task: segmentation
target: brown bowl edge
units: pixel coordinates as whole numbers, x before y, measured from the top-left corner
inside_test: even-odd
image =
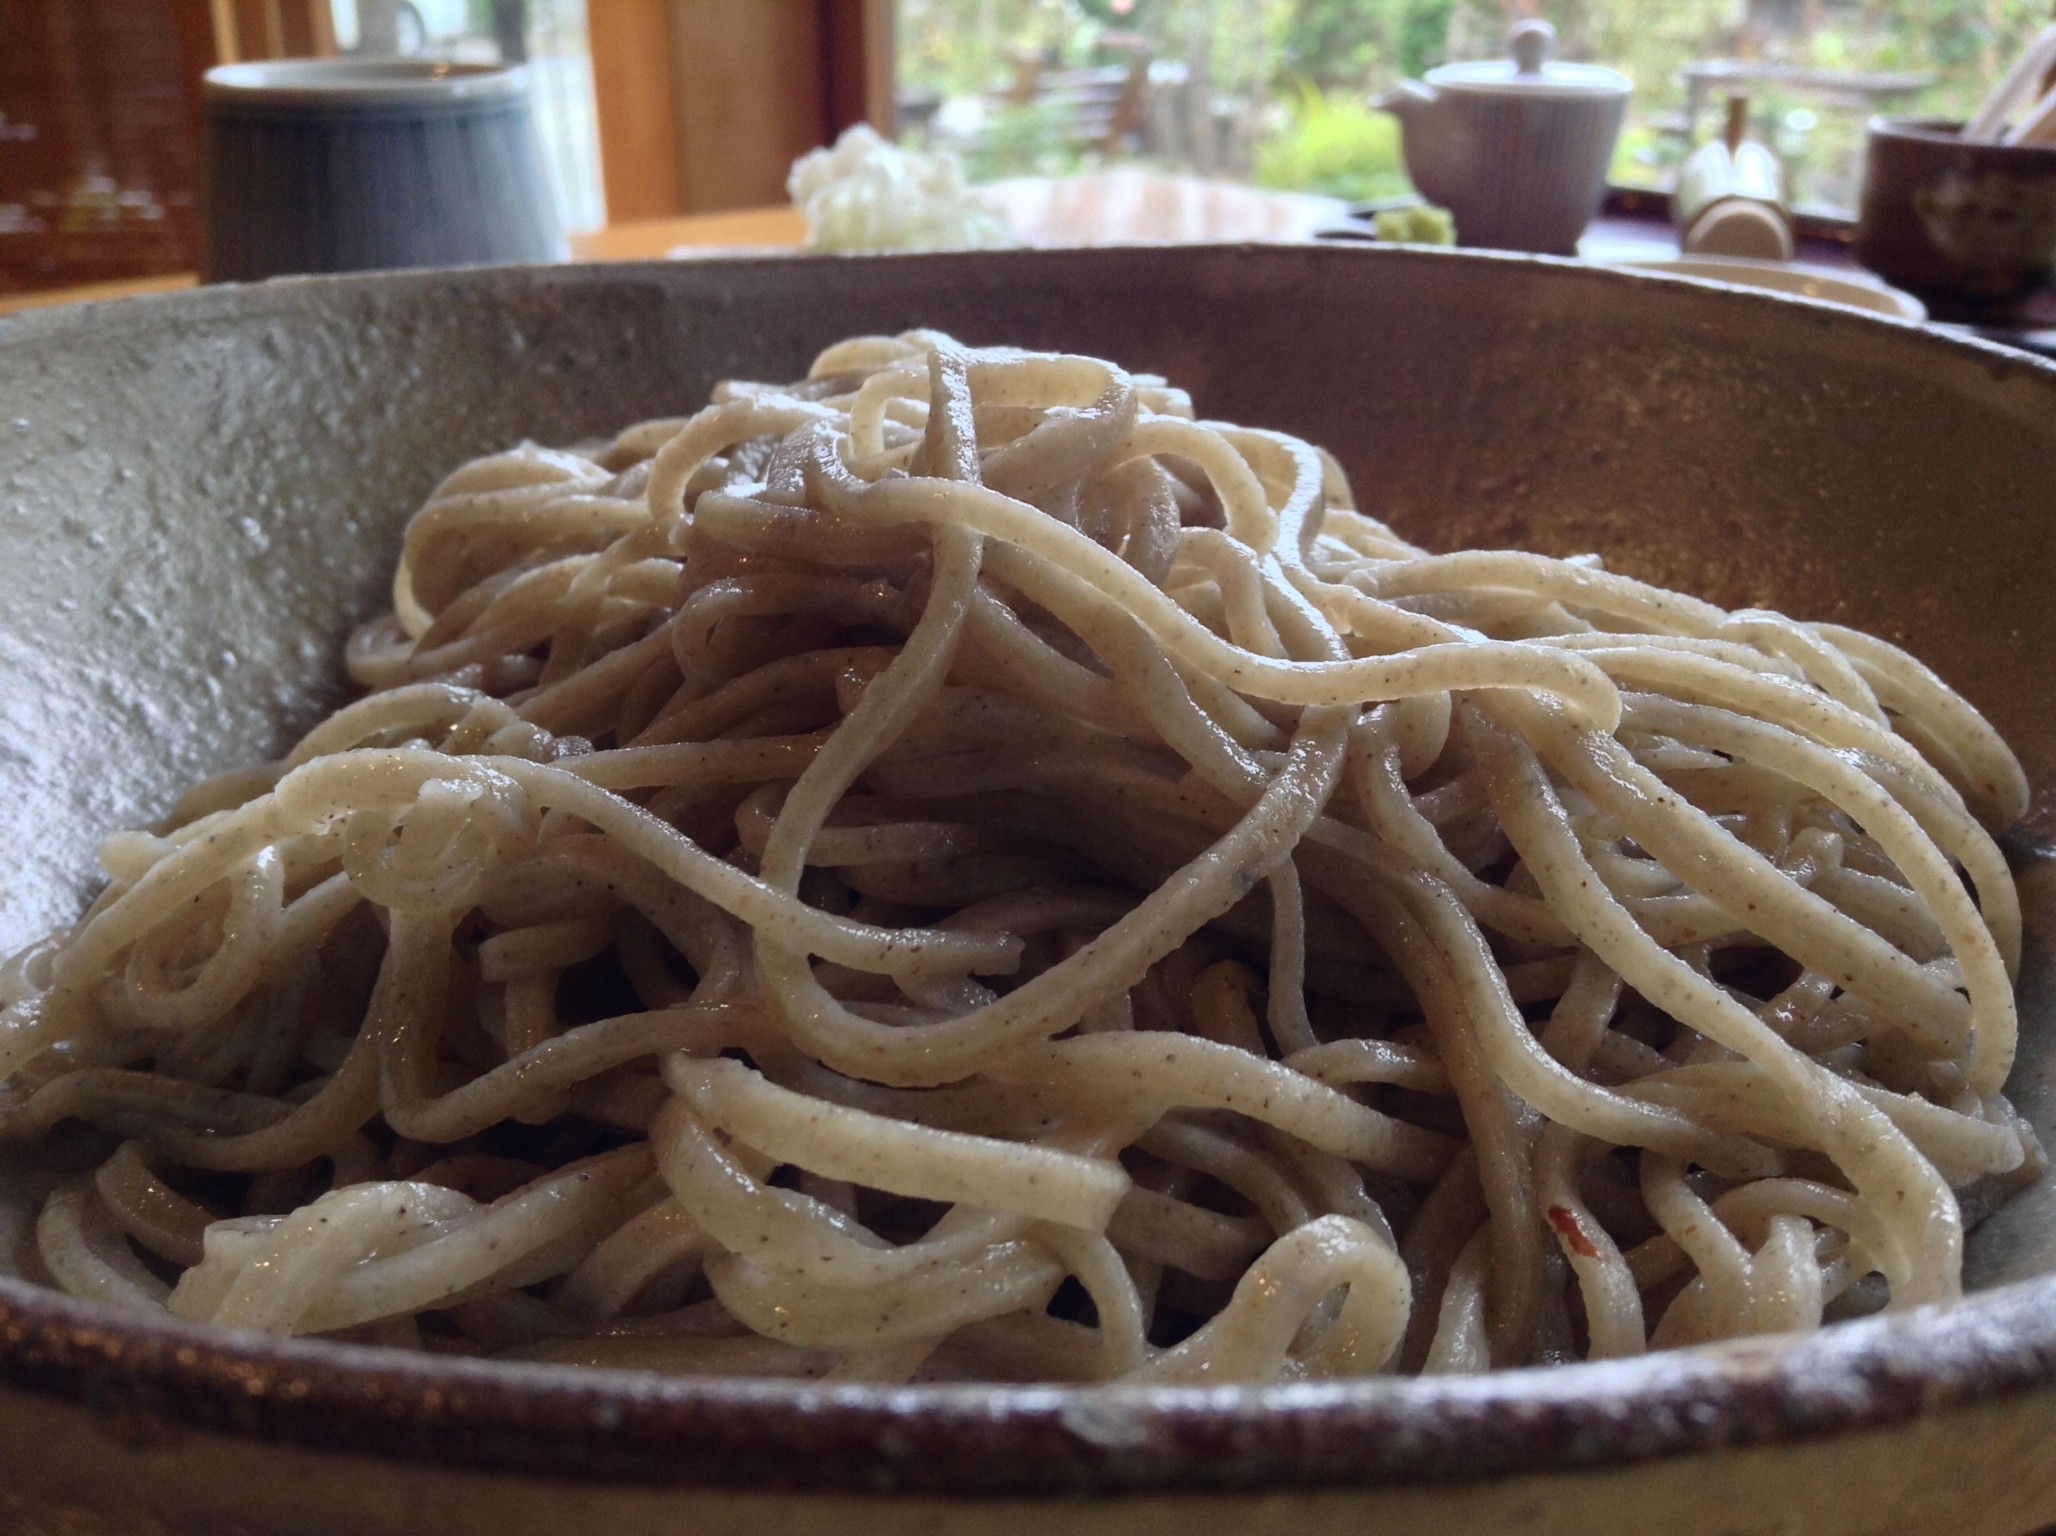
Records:
[[[0,1390],[83,1405],[110,1435],[140,1446],[169,1446],[195,1431],[316,1451],[583,1482],[732,1490],[933,1495],[973,1499],[1400,1487],[1628,1465],[1697,1453],[1821,1440],[2056,1393],[2056,1276],[2024,1281],[1950,1303],[1849,1323],[1797,1340],[1752,1340],[1619,1362],[1567,1365],[1466,1377],[1256,1388],[871,1387],[681,1378],[629,1371],[485,1362],[219,1330],[123,1314],[0,1276]],[[1916,344],[1978,361],[1995,377],[2056,372],[2029,354],[1930,333]],[[1724,294],[1729,306],[1820,308],[1778,294]],[[26,315],[0,328],[10,340],[60,326],[62,317]],[[1569,267],[1546,258],[1417,256]],[[231,296],[221,289],[179,300],[204,309]],[[1861,316],[1821,315],[1838,326],[1895,324]],[[1657,281],[1590,270],[1580,281]],[[276,288],[358,280],[288,279]]]
[[[1401,1487],[1634,1464],[1669,1457],[1829,1438],[2056,1390],[2056,1278],[2039,1278],[1942,1305],[1838,1325],[1806,1338],[1749,1340],[1622,1361],[1533,1368],[1475,1376],[1246,1388],[897,1387],[779,1383],[423,1356],[363,1346],[235,1333],[115,1313],[13,1280],[0,1280],[0,1387],[82,1405],[119,1441],[165,1447],[196,1430],[325,1452],[575,1481],[709,1489],[995,1498]]]

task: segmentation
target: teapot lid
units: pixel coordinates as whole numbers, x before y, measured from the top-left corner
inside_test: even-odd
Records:
[[[1622,72],[1602,66],[1555,61],[1556,31],[1546,20],[1532,19],[1517,24],[1508,39],[1510,58],[1444,64],[1425,73],[1427,83],[1439,89],[1546,96],[1623,95],[1632,90],[1632,82]]]

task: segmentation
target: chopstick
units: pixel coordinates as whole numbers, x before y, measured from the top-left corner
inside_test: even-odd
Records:
[[[2022,120],[2006,133],[2001,142],[2008,145],[2020,145],[2056,143],[2056,87],[2045,92]]]
[[[1977,141],[1995,141],[1999,138],[2008,118],[2021,99],[2032,92],[2042,96],[2030,117],[2032,121],[2048,101],[2045,78],[2052,66],[2056,66],[2056,23],[2037,34],[1961,132],[1963,139]]]

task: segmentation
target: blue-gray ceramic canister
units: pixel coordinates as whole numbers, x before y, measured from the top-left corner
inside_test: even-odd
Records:
[[[568,254],[550,196],[521,68],[401,60],[327,60],[232,64],[210,69],[205,78],[202,274],[206,281],[254,280],[284,274],[562,260]]]

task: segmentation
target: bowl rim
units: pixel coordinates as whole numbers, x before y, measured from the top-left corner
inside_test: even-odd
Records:
[[[1867,136],[1955,150],[1982,159],[2012,159],[2045,168],[2056,166],[2056,143],[2009,144],[1996,141],[1967,141],[1960,136],[1965,120],[1921,115],[1893,115],[1879,114],[1866,120]]]
[[[239,1332],[116,1311],[12,1279],[0,1279],[0,1389],[72,1402],[134,1434],[142,1427],[216,1433],[319,1452],[593,1483],[739,1491],[1005,1499],[1195,1493],[1284,1493],[1445,1485],[1527,1474],[1599,1470],[1889,1429],[1916,1419],[2031,1398],[2056,1403],[2056,1277],[2037,1277],[1933,1306],[1845,1322],[1799,1337],[1749,1339],[1620,1359],[1437,1378],[1383,1378],[1278,1386],[871,1386],[668,1376],[606,1367],[489,1361]]]
[[[875,1386],[678,1377],[615,1369],[476,1360],[224,1330],[119,1311],[0,1275],[0,1406],[11,1393],[71,1403],[130,1433],[152,1424],[322,1452],[586,1483],[832,1494],[927,1495],[962,1499],[1393,1488],[1606,1468],[1888,1429],[1929,1414],[2028,1402],[2056,1410],[2056,1275],[2043,1275],[1929,1306],[1838,1324],[1801,1338],[1749,1339],[1628,1359],[1446,1377],[1244,1387]],[[501,283],[596,285],[680,269],[660,262],[293,278],[21,315],[0,323],[0,349],[60,341],[71,327],[121,320],[184,330],[252,308],[262,314],[314,292]],[[2056,364],[2010,348],[1781,294],[1701,282],[1684,285],[1738,316],[1829,329],[1982,376],[1988,386],[2023,380],[2056,408]],[[1627,289],[1656,278],[1569,260],[1501,253],[1309,245],[1183,248],[1303,277],[1340,262],[1497,262],[1544,268],[1554,279]],[[1162,261],[1160,247],[1119,250],[979,253],[986,266]],[[748,258],[734,265],[952,261],[960,254],[905,257]]]
[[[131,1314],[0,1277],[0,1389],[77,1404],[128,1434],[196,1430],[312,1451],[574,1482],[716,1490],[980,1499],[1381,1489],[1470,1483],[1523,1474],[1599,1471],[1697,1455],[1826,1440],[1903,1425],[1922,1416],[2030,1401],[2056,1408],[2056,1276],[2042,1276],[1944,1303],[1834,1325],[1807,1336],[1745,1339],[1618,1360],[1533,1367],[1468,1376],[1392,1378],[1257,1387],[835,1384],[673,1376],[632,1370],[480,1360],[241,1332]]]
[[[208,115],[282,115],[316,117],[347,113],[474,107],[523,99],[528,85],[525,65],[398,59],[326,58],[241,61],[213,66],[203,75],[203,101]]]
[[[1634,258],[1609,263],[1613,268],[1650,276],[1772,294],[1801,302],[1832,305],[1900,323],[1925,324],[1929,314],[1917,297],[1864,271],[1840,271],[1797,261],[1779,262],[1746,257],[1686,254],[1668,257]],[[1815,283],[1822,291],[1810,292],[1796,285],[1801,282]],[[1781,276],[1790,280],[1784,284],[1765,280]]]

